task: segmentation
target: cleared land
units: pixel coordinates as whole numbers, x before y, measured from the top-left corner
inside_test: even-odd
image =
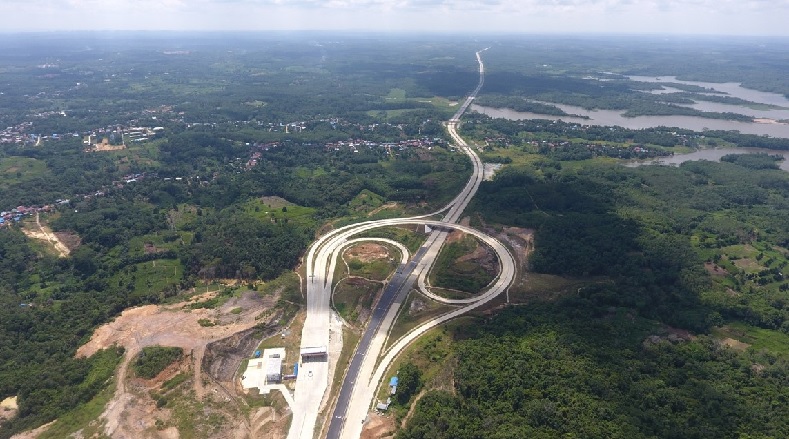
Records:
[[[117,375],[116,391],[100,418],[103,433],[111,437],[204,437],[209,438],[276,437],[285,430],[287,408],[273,395],[267,396],[243,395],[236,381],[236,373],[242,361],[249,356],[262,338],[281,331],[277,323],[282,312],[275,307],[279,294],[242,293],[214,309],[194,307],[196,303],[212,301],[218,293],[214,292],[195,296],[191,301],[163,306],[150,305],[126,310],[112,322],[97,329],[90,341],[77,351],[79,356],[88,356],[100,349],[113,345],[124,346],[126,353]],[[185,354],[183,359],[169,366],[155,378],[148,380],[128,376],[129,363],[144,347],[153,345],[181,347]],[[214,325],[202,325],[207,320]]]
[[[22,230],[25,235],[31,238],[43,241],[47,246],[51,248],[54,253],[63,258],[69,256],[71,250],[61,239],[58,235],[53,232],[50,228],[45,225],[42,225],[38,211],[35,218],[35,225],[30,227],[23,227]]]

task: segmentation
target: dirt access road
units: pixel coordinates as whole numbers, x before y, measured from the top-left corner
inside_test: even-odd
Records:
[[[61,241],[57,235],[52,232],[53,231],[46,226],[42,226],[38,211],[36,214],[36,224],[39,230],[33,230],[25,228],[21,228],[24,234],[31,238],[44,241],[54,248],[59,257],[67,257],[70,253],[70,249]]]

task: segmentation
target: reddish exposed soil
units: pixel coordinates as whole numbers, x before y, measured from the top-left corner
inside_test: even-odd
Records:
[[[270,431],[280,435],[284,432],[285,419],[283,413],[270,409],[268,415],[262,416],[263,409],[253,409],[248,415],[236,408],[241,405],[239,389],[234,385],[234,373],[250,350],[259,343],[265,332],[252,329],[256,325],[271,326],[280,317],[278,312],[269,313],[265,318],[259,318],[276,303],[276,295],[261,297],[257,293],[249,292],[233,298],[218,309],[188,309],[187,304],[212,298],[216,293],[204,294],[189,302],[163,306],[149,305],[126,310],[112,322],[97,329],[89,342],[78,350],[77,356],[88,356],[100,349],[113,345],[121,345],[127,350],[117,375],[118,379],[116,393],[100,418],[105,424],[104,433],[113,438],[177,438],[181,435],[174,427],[159,429],[155,424],[171,418],[171,410],[164,407],[158,408],[150,394],[181,371],[192,377],[186,385],[191,387],[195,400],[205,400],[204,416],[221,416],[225,421],[222,428],[207,436],[213,438],[241,438],[258,437],[261,432]],[[181,347],[185,353],[183,361],[172,365],[151,381],[128,377],[129,363],[143,347],[152,345]],[[214,322],[216,326],[204,327],[197,322],[202,319]]]
[[[710,262],[705,262],[704,267],[709,274],[715,276],[723,276],[728,275],[728,271],[714,263]]]
[[[384,416],[377,413],[370,413],[362,432],[361,439],[387,439],[392,438],[396,428],[395,419],[391,416]]]
[[[363,243],[356,245],[347,250],[346,255],[350,258],[357,259],[363,263],[367,263],[378,260],[387,259],[389,256],[389,250],[385,246],[375,243]]]

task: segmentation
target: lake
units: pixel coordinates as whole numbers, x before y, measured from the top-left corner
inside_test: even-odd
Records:
[[[618,126],[633,129],[642,129],[660,126],[684,128],[696,131],[713,130],[737,130],[745,134],[767,135],[772,137],[789,138],[789,124],[774,122],[783,119],[789,119],[789,99],[780,94],[763,92],[745,88],[737,83],[716,83],[678,80],[673,76],[660,77],[630,76],[631,80],[654,83],[677,83],[694,85],[723,92],[730,96],[762,104],[786,107],[786,109],[766,110],[757,110],[741,106],[700,101],[690,106],[702,111],[731,112],[742,114],[762,119],[770,119],[769,123],[755,123],[704,118],[693,116],[642,116],[631,118],[622,116],[623,111],[615,110],[587,110],[581,107],[551,103],[567,113],[590,117],[586,119],[578,117],[545,115],[527,112],[520,112],[504,108],[496,108],[472,105],[470,109],[495,118],[504,118],[513,120],[528,119],[536,119],[559,120],[587,125]],[[662,93],[676,91],[676,89],[656,91]]]

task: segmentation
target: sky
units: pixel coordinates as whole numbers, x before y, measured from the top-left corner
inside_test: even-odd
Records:
[[[491,32],[528,33],[678,34],[789,36],[789,0],[341,0],[0,0],[1,32],[75,30],[220,30],[246,31],[293,30],[397,31],[483,33]]]

